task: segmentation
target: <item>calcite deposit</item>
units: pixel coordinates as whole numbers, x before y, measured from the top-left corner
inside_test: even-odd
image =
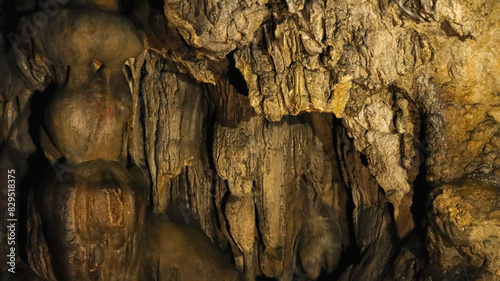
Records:
[[[97,281],[124,280],[249,280],[500,280],[500,2],[493,0],[242,0],[28,0],[14,1],[0,0],[0,184],[7,183],[7,170],[16,169],[17,261],[18,274],[9,273],[4,249],[8,248],[7,220],[8,193],[0,185],[0,268],[3,280]]]

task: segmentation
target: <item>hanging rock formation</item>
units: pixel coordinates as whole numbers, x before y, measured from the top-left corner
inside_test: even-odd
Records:
[[[18,169],[19,233],[28,240],[19,244],[17,265],[26,274],[48,280],[116,280],[285,280],[500,280],[500,54],[500,2],[493,0],[462,1],[456,0],[268,0],[246,1],[210,0],[119,1],[77,0],[0,1],[1,60],[0,71],[0,130],[2,182],[7,169]],[[7,248],[6,223],[1,221],[0,247]],[[1,218],[6,216],[7,192],[0,192]],[[7,271],[2,254],[0,270]]]

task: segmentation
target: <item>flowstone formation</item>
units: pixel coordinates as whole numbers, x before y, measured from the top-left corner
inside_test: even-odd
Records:
[[[18,220],[17,275],[10,275],[3,253],[0,262],[6,280],[189,280],[500,280],[500,54],[500,2],[493,0],[341,0],[266,0],[250,1],[210,0],[118,1],[84,0],[26,0],[9,3],[0,0],[0,28],[3,48],[0,69],[2,182],[7,182],[6,170],[17,169]],[[7,192],[1,188],[0,203],[2,216],[0,246],[7,250]]]

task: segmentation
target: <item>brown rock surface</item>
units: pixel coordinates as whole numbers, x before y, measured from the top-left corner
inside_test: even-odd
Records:
[[[481,183],[471,180],[465,180],[451,184],[444,184],[435,190],[431,198],[431,209],[428,214],[430,223],[428,227],[429,239],[428,247],[433,259],[445,270],[449,270],[455,267],[470,265],[478,268],[482,267],[499,276],[500,246],[499,236],[500,230],[500,191],[498,187],[489,183]]]
[[[19,195],[25,198],[39,176],[63,162],[73,167],[62,175],[69,181],[46,181],[30,201],[19,203],[20,212],[28,215],[29,254],[21,256],[43,278],[69,281],[81,275],[90,280],[137,279],[139,263],[147,280],[230,280],[234,278],[295,280],[500,280],[499,247],[500,123],[500,2],[493,0],[284,0],[233,1],[225,0],[105,1],[95,0],[53,1],[60,9],[43,24],[38,21],[47,1],[22,0],[11,4],[0,0],[1,63],[0,68],[0,137],[3,169],[19,168],[25,175]],[[142,184],[149,190],[131,200],[134,206],[122,211],[102,204],[63,211],[54,207],[96,200],[109,190],[139,190]],[[111,209],[135,222],[116,230],[109,229]],[[117,252],[99,244],[108,234],[116,240]],[[102,262],[101,278],[91,274],[90,266]],[[82,242],[70,238],[78,232],[93,238]],[[89,195],[80,201],[68,196],[77,191]],[[82,252],[72,263],[60,256]],[[142,236],[143,253],[131,237]],[[7,195],[0,191],[2,218]],[[78,225],[71,218],[89,218]],[[33,26],[36,31],[26,35],[26,28]],[[4,248],[6,239],[0,234],[0,245]],[[136,165],[143,174],[129,170]],[[70,220],[53,222],[64,215]],[[75,232],[79,225],[88,228]]]

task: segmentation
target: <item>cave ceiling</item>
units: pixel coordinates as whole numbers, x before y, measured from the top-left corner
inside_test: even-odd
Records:
[[[500,3],[496,0],[159,0],[144,1],[92,0],[0,0],[0,113],[1,183],[0,264],[3,280],[92,281],[229,280],[500,280]],[[9,233],[9,199],[15,197],[16,232]],[[8,254],[10,236],[16,235],[16,258],[13,264]],[[10,189],[10,170],[16,170],[15,189]],[[19,273],[8,272],[14,265]]]

